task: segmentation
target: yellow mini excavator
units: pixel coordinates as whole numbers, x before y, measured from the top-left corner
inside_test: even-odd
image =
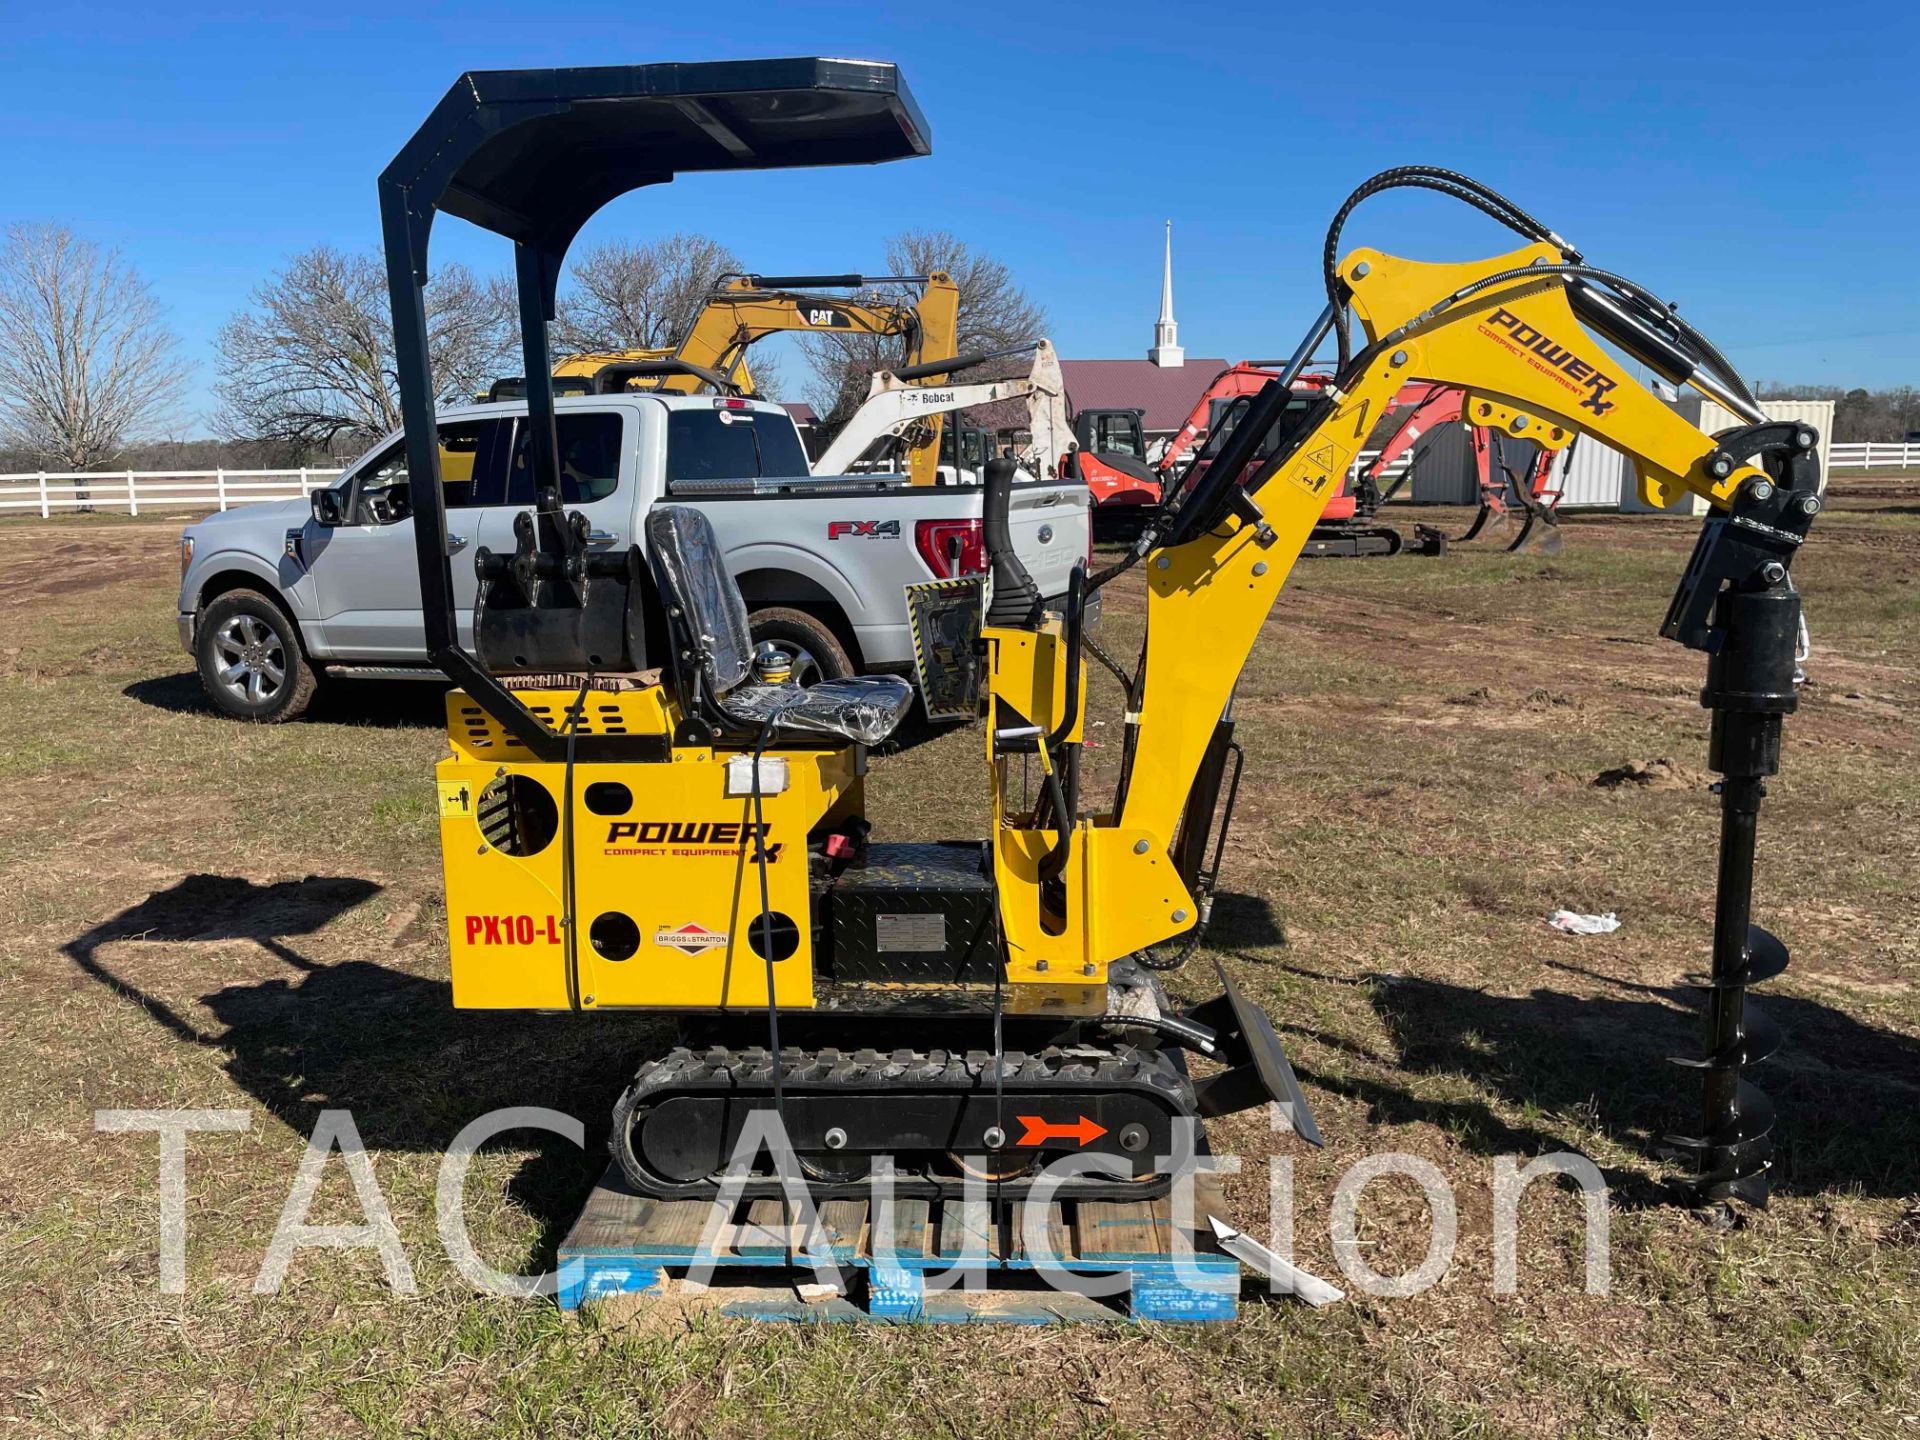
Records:
[[[1231,697],[1285,576],[1383,409],[1412,378],[1464,387],[1490,424],[1551,443],[1577,432],[1627,452],[1656,504],[1694,492],[1713,505],[1662,632],[1704,653],[1724,823],[1702,1073],[1703,1122],[1681,1137],[1703,1200],[1765,1200],[1771,1116],[1741,1072],[1774,1045],[1745,988],[1785,968],[1781,944],[1749,921],[1755,816],[1795,694],[1800,602],[1787,572],[1820,504],[1813,432],[1767,421],[1730,365],[1663,301],[1585,259],[1519,207],[1461,175],[1412,166],[1375,177],[1343,205],[1326,239],[1326,309],[1202,474],[1170,499],[1120,561],[1075,581],[1063,611],[1044,611],[1005,540],[1010,465],[988,466],[985,532],[994,578],[976,650],[991,832],[938,843],[900,843],[872,833],[864,815],[870,747],[885,741],[911,702],[907,684],[887,677],[794,686],[779,652],[750,645],[744,609],[699,511],[659,506],[628,553],[597,551],[559,498],[549,385],[529,386],[538,506],[519,519],[513,554],[481,554],[472,652],[459,645],[439,487],[416,484],[416,533],[430,648],[455,683],[438,782],[454,1000],[460,1007],[609,1012],[608,1045],[633,1034],[615,1016],[676,1016],[679,1039],[646,1053],[614,1112],[612,1151],[631,1186],[659,1197],[712,1194],[749,1124],[776,1115],[800,1165],[827,1192],[862,1186],[883,1160],[903,1190],[938,1194],[984,1175],[1015,1195],[1062,1156],[1080,1157],[1056,1194],[1144,1196],[1166,1182],[1201,1118],[1277,1101],[1302,1140],[1320,1139],[1272,1023],[1221,972],[1222,994],[1180,1011],[1154,977],[1197,947],[1239,776]],[[527,376],[546,377],[554,279],[577,229],[609,199],[687,171],[879,162],[927,153],[928,129],[891,64],[788,60],[464,75],[381,178],[381,199],[410,462],[417,477],[436,474],[422,290],[435,211],[465,216],[515,242]],[[1115,793],[1095,801],[1080,784],[1087,693],[1083,617],[1095,592],[1135,569],[1145,584],[1147,633],[1125,706],[1123,759]],[[1519,235],[1517,249],[1467,264],[1429,264],[1337,245],[1348,214],[1371,193],[1410,184],[1465,200]],[[1636,383],[1600,337],[1676,383],[1694,384],[1750,423],[1706,436]],[[1329,336],[1339,351],[1334,381],[1300,407],[1291,382]],[[750,1156],[745,1193],[779,1181]]]

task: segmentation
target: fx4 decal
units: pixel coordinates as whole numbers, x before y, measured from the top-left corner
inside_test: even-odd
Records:
[[[902,535],[901,521],[895,519],[883,520],[844,520],[829,522],[827,529],[828,539],[856,538],[899,539]]]

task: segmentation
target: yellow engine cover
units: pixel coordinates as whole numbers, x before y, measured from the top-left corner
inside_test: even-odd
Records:
[[[570,800],[578,981],[569,985],[565,888],[567,766],[536,761],[461,691],[448,696],[449,737],[454,753],[437,768],[454,1003],[463,1008],[561,1009],[584,1008],[706,1009],[767,1004],[758,854],[764,845],[774,934],[776,1001],[784,1008],[811,1008],[814,998],[807,840],[816,826],[860,813],[863,760],[858,747],[780,750],[763,757],[761,815],[755,824],[748,754],[666,745],[671,719],[658,688],[589,694],[580,733],[660,736],[663,758],[656,762],[575,764]],[[555,725],[575,698],[573,692],[523,692],[527,707]]]

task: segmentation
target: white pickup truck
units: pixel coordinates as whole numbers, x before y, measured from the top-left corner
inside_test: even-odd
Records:
[[[755,638],[775,640],[797,655],[802,681],[872,671],[912,674],[913,651],[904,586],[985,570],[979,488],[913,488],[896,475],[811,476],[798,434],[786,412],[771,402],[733,397],[631,392],[556,401],[565,506],[588,517],[595,544],[618,550],[637,542],[647,510],[665,498],[706,512],[750,607]],[[388,436],[308,500],[252,504],[201,520],[183,531],[178,629],[213,704],[236,718],[286,720],[303,711],[322,677],[440,678],[426,658],[404,448],[398,434]],[[438,421],[450,547],[470,557],[480,548],[512,553],[514,517],[534,504],[523,406],[509,401],[444,410]],[[1088,491],[1076,481],[1041,481],[1016,487],[1011,526],[1016,548],[1044,597],[1065,593],[1073,565],[1089,554]],[[477,582],[471,563],[453,566],[462,643],[469,648]]]

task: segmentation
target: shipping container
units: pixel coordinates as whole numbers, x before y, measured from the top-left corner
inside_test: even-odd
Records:
[[[1576,438],[1563,454],[1557,479],[1561,494],[1559,509],[1619,508],[1623,487],[1631,473],[1628,461],[1622,453],[1589,437]]]
[[[1449,423],[1437,427],[1422,439],[1414,460],[1411,479],[1400,493],[1400,498],[1419,504],[1473,505],[1478,501],[1478,484],[1472,447],[1467,427],[1459,423]]]
[[[1820,486],[1823,493],[1827,482],[1829,449],[1835,406],[1833,401],[1782,399],[1763,401],[1761,407],[1771,420],[1795,421],[1811,425],[1819,432]],[[1696,395],[1685,395],[1669,403],[1675,411],[1709,435],[1744,425],[1745,421],[1718,403]],[[1621,492],[1620,510],[1631,513],[1647,513],[1653,509],[1639,499],[1638,488],[1629,474]],[[1703,516],[1709,508],[1704,498],[1689,495],[1661,514]]]

